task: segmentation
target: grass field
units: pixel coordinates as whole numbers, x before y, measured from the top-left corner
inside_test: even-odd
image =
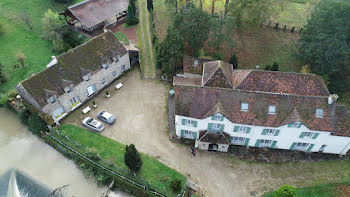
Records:
[[[155,159],[141,153],[143,165],[139,173],[137,173],[137,178],[133,177],[132,173],[130,173],[127,167],[124,162],[125,145],[110,139],[98,134],[75,126],[69,125],[64,125],[60,127],[60,131],[61,135],[54,132],[51,133],[57,137],[58,137],[66,143],[79,150],[84,153],[86,148],[93,148],[97,150],[101,156],[104,161],[108,161],[113,163],[116,167],[110,167],[120,173],[125,175],[135,180],[143,179],[144,182],[149,184],[158,191],[163,193],[169,196],[175,196],[177,195],[171,191],[170,184],[171,180],[177,178],[181,180],[184,185],[186,180],[187,179],[183,175],[161,163]],[[76,142],[80,143],[80,147],[77,147]],[[62,134],[68,137],[68,140],[62,136]],[[100,162],[102,164],[106,163]]]
[[[51,52],[52,44],[48,41],[42,39],[42,19],[45,12],[49,9],[59,12],[64,10],[69,4],[60,4],[56,3],[52,4],[51,1],[45,0],[32,0],[17,2],[19,1],[7,0],[0,0],[0,22],[4,27],[5,31],[4,35],[0,37],[0,62],[5,66],[4,71],[7,77],[7,82],[0,86],[0,96],[7,93],[9,90],[14,89],[17,83],[33,74],[45,69],[45,65],[50,61],[52,55],[58,55]],[[20,67],[14,70],[12,65],[19,64],[15,57],[16,52],[23,52],[27,58],[25,62],[25,68]],[[31,31],[20,18],[25,12],[29,17],[33,28]]]
[[[127,37],[124,32],[115,32],[114,34],[118,40],[124,43],[125,44],[130,44],[130,43]]]

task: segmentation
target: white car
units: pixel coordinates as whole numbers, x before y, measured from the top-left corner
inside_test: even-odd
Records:
[[[116,119],[111,113],[104,111],[100,111],[97,115],[98,118],[103,121],[109,124],[110,125],[112,125],[116,120]]]
[[[100,132],[104,130],[104,124],[99,121],[96,120],[90,117],[86,117],[82,122],[83,125],[95,131]]]

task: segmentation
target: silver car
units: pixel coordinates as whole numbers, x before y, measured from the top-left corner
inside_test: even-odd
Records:
[[[104,130],[104,124],[99,121],[94,119],[90,117],[86,117],[82,122],[83,125],[97,132],[100,132]]]
[[[111,113],[104,111],[100,111],[97,115],[98,118],[103,121],[109,124],[110,125],[112,125],[116,120],[116,119]]]

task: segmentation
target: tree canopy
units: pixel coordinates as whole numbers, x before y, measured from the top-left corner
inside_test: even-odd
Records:
[[[350,48],[350,2],[344,0],[340,1],[328,0],[321,0],[312,13],[310,18],[301,35],[299,50],[299,59],[302,61],[303,65],[307,64],[311,66],[311,72],[321,75],[325,78],[330,80],[329,88],[331,92],[342,92],[347,89],[349,76]]]
[[[133,144],[129,144],[131,145],[126,145],[126,151],[124,155],[124,162],[127,167],[133,172],[135,173],[139,171],[141,168],[143,164],[142,160],[140,155]]]
[[[298,196],[296,194],[296,189],[292,186],[287,185],[283,185],[283,186],[278,189],[278,190],[274,192],[273,197],[294,197]]]
[[[182,37],[179,32],[174,26],[170,25],[167,30],[167,33],[163,41],[158,44],[157,44],[156,48],[157,56],[157,61],[161,62],[162,68],[162,72],[166,74],[168,77],[172,77],[174,75],[175,69],[177,64],[182,63],[182,60],[184,52],[184,41]]]
[[[210,30],[211,30],[210,22],[211,18],[209,14],[200,8],[195,7],[192,3],[188,3],[188,4],[181,8],[179,12],[176,15],[173,22],[175,28],[177,28],[184,40],[189,46],[191,50],[192,55],[199,51],[199,49],[203,47],[204,43],[208,40]]]

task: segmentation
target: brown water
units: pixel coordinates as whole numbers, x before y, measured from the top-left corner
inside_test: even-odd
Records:
[[[73,162],[63,156],[36,136],[27,131],[24,125],[22,125],[16,115],[12,112],[4,108],[0,108],[0,175],[10,168],[15,168],[19,169],[45,185],[50,189],[54,189],[64,185],[69,184],[69,187],[64,191],[67,197],[73,196],[78,197],[100,197],[105,190],[105,188],[99,188],[92,179],[85,178],[82,172],[77,168]],[[117,196],[128,196],[125,194],[117,193]]]

